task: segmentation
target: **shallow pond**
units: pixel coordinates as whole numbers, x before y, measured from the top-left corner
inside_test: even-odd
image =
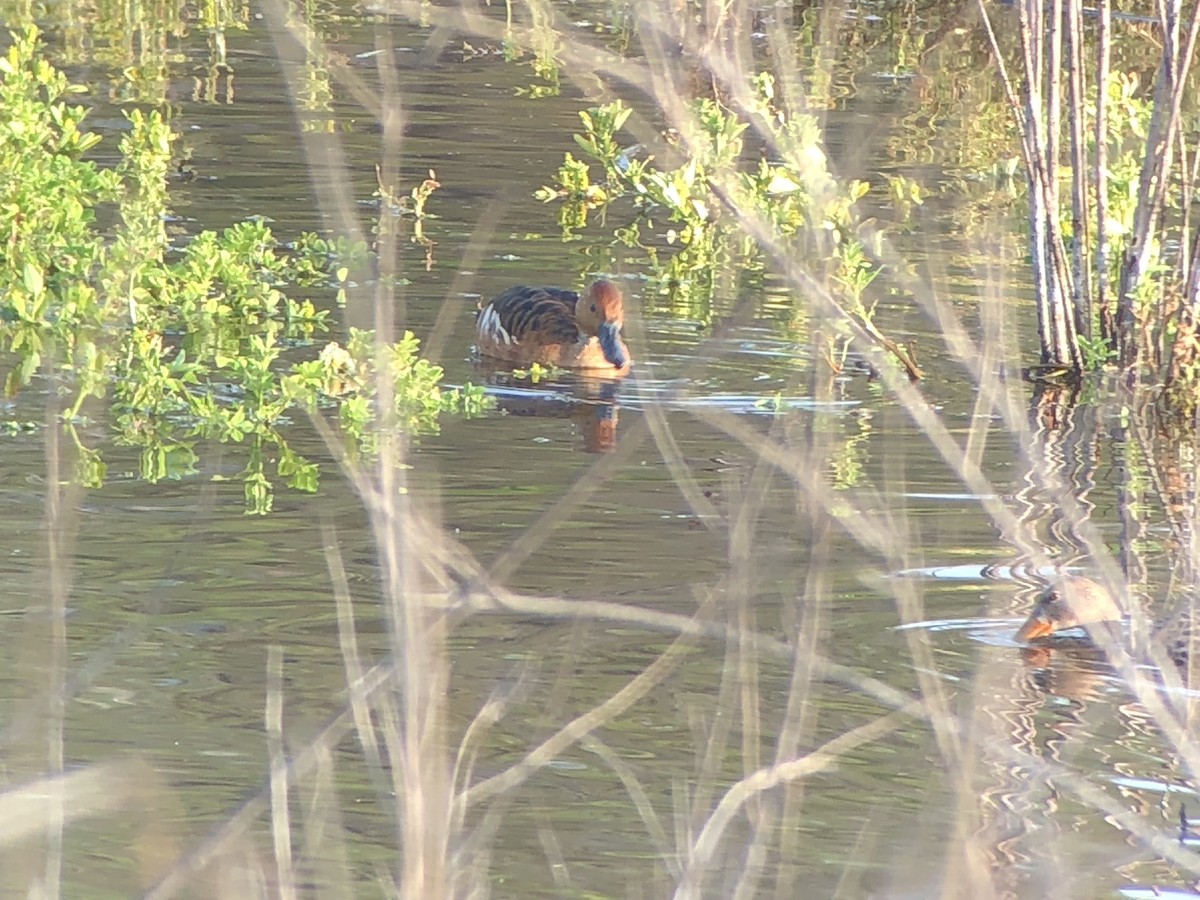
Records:
[[[1010,639],[1033,596],[1032,564],[994,520],[992,503],[1016,508],[1051,556],[1088,569],[1027,477],[1026,446],[987,405],[933,323],[899,289],[880,308],[882,327],[921,346],[928,409],[989,479],[987,491],[965,484],[902,402],[863,375],[832,376],[814,351],[807,305],[779,276],[730,277],[706,323],[649,296],[638,263],[611,253],[600,227],[564,244],[551,205],[532,198],[562,162],[592,87],[566,79],[561,97],[521,98],[531,70],[404,20],[377,26],[341,3],[325,37],[331,53],[374,90],[376,48],[399,47],[394,77],[406,125],[401,168],[406,185],[438,173],[425,232],[434,246],[404,246],[401,318],[455,382],[488,380],[500,405],[482,420],[447,420],[413,450],[408,497],[514,592],[608,602],[757,629],[770,638],[816,647],[827,660],[926,703],[920,716],[898,716],[846,674],[827,679],[733,641],[705,640],[668,653],[673,637],[621,622],[496,613],[457,620],[448,634],[444,744],[454,749],[489,698],[504,695],[504,715],[472,743],[475,782],[504,772],[571,719],[607,701],[664,659],[670,667],[625,708],[518,786],[466,816],[483,843],[466,845],[464,866],[497,896],[663,897],[678,883],[676,854],[705,827],[725,790],[754,770],[833,745],[809,772],[751,798],[721,834],[699,893],[708,896],[930,896],[949,884],[959,896],[1101,896],[1140,885],[1188,883],[1147,841],[1176,835],[1180,800],[1196,805],[1167,742],[1106,667],[1089,660],[1028,661]],[[364,506],[313,432],[298,422],[293,445],[325,463],[318,495],[280,491],[270,517],[244,517],[238,448],[206,447],[199,477],[151,486],[138,479],[135,454],[107,445],[110,482],[97,492],[68,492],[62,560],[47,556],[48,430],[4,438],[5,572],[2,690],[8,779],[14,785],[47,770],[47,688],[65,670],[62,756],[68,770],[116,759],[154,773],[134,796],[66,828],[63,896],[128,896],[154,882],[162,862],[204,846],[266,782],[268,647],[281,647],[284,736],[294,752],[346,707],[347,675],[328,555],[336,544],[354,600],[359,649],[370,659],[391,651],[376,551]],[[337,81],[325,112],[295,111],[263,18],[227,38],[234,77],[208,81],[203,34],[186,37],[173,113],[196,177],[172,185],[178,236],[264,214],[282,238],[340,221],[331,200],[369,221],[380,130]],[[540,387],[488,372],[472,355],[475,303],[517,282],[577,286],[598,267],[625,288],[637,372],[616,391],[569,376]],[[396,806],[351,736],[336,742],[328,782],[304,781],[293,797],[295,851],[304,895],[376,895],[397,864]],[[933,200],[896,248],[974,329],[980,303],[1004,303],[1018,362],[1036,352],[1019,266],[1002,302],[991,294],[990,258],[960,233],[948,201]],[[922,147],[900,153],[887,139],[916,105],[907,81],[866,71],[827,114],[830,159],[862,175],[924,168]],[[197,880],[197,895],[252,896],[277,876],[268,815]],[[1078,460],[1064,466],[1110,547],[1120,539],[1111,465]],[[22,893],[45,869],[46,846],[33,839],[4,852],[5,892]],[[94,62],[73,74],[93,82],[94,123],[115,143],[121,116],[104,98],[116,74]],[[13,420],[41,419],[51,388],[44,383],[10,401]],[[66,599],[64,644],[57,643],[47,595],[57,583]],[[579,22],[602,9],[568,5]],[[1100,409],[1093,430],[1116,418]]]

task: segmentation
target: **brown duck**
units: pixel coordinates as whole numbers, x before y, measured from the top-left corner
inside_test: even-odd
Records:
[[[623,324],[623,299],[619,290],[612,282],[601,279],[592,283],[583,294],[558,288],[518,286],[508,289],[480,308],[476,320],[477,342],[482,355],[521,365],[537,363],[587,371],[591,374],[626,375],[632,363],[628,349],[621,336]]]
[[[1029,617],[1016,633],[1016,640],[1028,643],[1041,643],[1068,629],[1082,628],[1093,641],[1101,633],[1120,640],[1122,624],[1126,617],[1121,605],[1106,588],[1094,580],[1080,576],[1064,576],[1054,580],[1039,597]],[[1194,631],[1190,616],[1180,614],[1159,623],[1154,627],[1153,640],[1179,666],[1187,663]]]

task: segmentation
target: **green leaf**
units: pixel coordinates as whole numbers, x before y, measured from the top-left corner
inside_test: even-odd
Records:
[[[23,280],[25,286],[29,293],[36,297],[41,295],[44,290],[44,280],[42,271],[31,262],[27,262],[24,267]]]

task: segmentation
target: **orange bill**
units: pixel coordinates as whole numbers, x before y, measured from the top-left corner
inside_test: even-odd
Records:
[[[1020,642],[1025,642],[1049,635],[1054,631],[1051,620],[1035,611],[1025,622],[1015,635],[1015,639]]]

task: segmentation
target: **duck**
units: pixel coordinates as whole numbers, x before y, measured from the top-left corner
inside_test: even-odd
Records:
[[[1120,640],[1126,615],[1121,605],[1111,592],[1093,579],[1082,576],[1062,576],[1053,580],[1039,596],[1030,615],[1017,631],[1015,638],[1020,643],[1044,646],[1063,632],[1073,629],[1082,629],[1090,642],[1103,645],[1105,640]],[[1187,665],[1194,630],[1188,616],[1180,614],[1155,625],[1152,639],[1176,665]]]
[[[616,285],[605,279],[597,279],[581,294],[567,289],[519,285],[509,288],[480,308],[476,320],[476,332],[479,351],[482,355],[521,365],[535,363],[623,377],[632,367],[632,359],[621,334],[624,318],[622,294]]]

